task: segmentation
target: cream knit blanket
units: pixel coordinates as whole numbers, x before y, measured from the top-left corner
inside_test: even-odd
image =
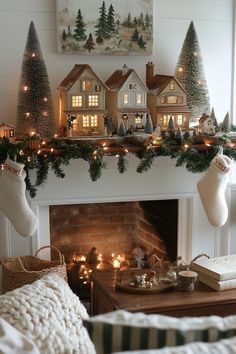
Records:
[[[0,316],[25,335],[35,343],[39,349],[41,354],[95,354],[94,347],[82,323],[82,319],[88,318],[87,311],[78,298],[71,290],[66,282],[58,275],[53,273],[33,283],[14,290],[0,296]]]

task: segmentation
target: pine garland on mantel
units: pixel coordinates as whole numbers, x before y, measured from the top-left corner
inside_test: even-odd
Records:
[[[23,141],[11,142],[7,137],[0,138],[0,162],[3,170],[7,156],[12,159],[25,164],[25,168],[27,175],[25,180],[26,184],[26,188],[32,198],[36,196],[37,188],[47,181],[48,173],[50,167],[57,178],[64,178],[65,174],[62,167],[69,165],[72,159],[82,159],[88,162],[89,166],[88,171],[92,181],[98,180],[102,175],[102,170],[106,168],[105,156],[117,156],[117,167],[120,174],[125,173],[128,167],[127,154],[131,153],[135,155],[139,160],[136,171],[139,173],[147,172],[151,167],[155,158],[162,156],[166,156],[172,159],[176,159],[176,167],[185,166],[188,171],[193,173],[202,172],[208,168],[211,161],[219,151],[221,145],[223,148],[224,154],[236,161],[236,143],[226,135],[214,138],[208,136],[189,138],[188,140],[179,142],[172,138],[167,138],[156,143],[152,141],[151,137],[141,140],[136,140],[121,138],[114,140],[107,138],[95,140],[77,140],[62,138],[54,138],[45,142],[41,142],[36,148],[30,143],[34,142],[34,137],[26,137]],[[32,183],[29,172],[33,168],[36,172],[36,180]]]

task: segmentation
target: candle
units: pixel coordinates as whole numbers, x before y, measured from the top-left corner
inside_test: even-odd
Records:
[[[178,277],[178,287],[180,291],[190,291],[194,290],[194,285],[197,279],[198,275],[196,272],[188,270],[184,271],[179,272]]]

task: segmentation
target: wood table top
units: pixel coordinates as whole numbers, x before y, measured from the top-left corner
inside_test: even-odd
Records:
[[[204,314],[208,315],[212,314],[212,307],[217,306],[218,309],[223,305],[227,305],[232,306],[232,313],[236,311],[236,289],[232,289],[223,291],[216,291],[201,283],[197,283],[194,291],[188,292],[182,292],[175,289],[172,289],[162,293],[152,294],[134,294],[125,292],[115,289],[115,282],[118,281],[119,271],[96,271],[91,274],[92,287],[96,287],[112,304],[115,309],[123,309],[133,312],[137,312],[141,311],[147,313],[162,313],[174,315],[177,310],[178,314],[183,310],[189,310],[189,315],[191,315],[191,309],[193,309],[193,313],[195,316],[197,311],[204,308]]]

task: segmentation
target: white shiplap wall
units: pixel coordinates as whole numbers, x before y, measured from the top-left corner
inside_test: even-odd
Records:
[[[16,110],[19,80],[23,55],[30,21],[33,20],[36,27],[48,72],[55,103],[55,107],[57,112],[58,98],[57,87],[62,80],[76,63],[87,63],[93,66],[94,70],[105,80],[112,71],[120,67],[125,63],[136,70],[145,79],[145,64],[149,61],[153,61],[156,65],[155,70],[163,74],[173,74],[177,61],[190,21],[193,20],[196,28],[204,61],[205,71],[209,89],[210,97],[219,121],[221,121],[231,105],[232,59],[234,43],[233,30],[233,0],[154,0],[154,50],[151,56],[138,56],[126,57],[118,56],[66,55],[58,54],[56,48],[56,0],[0,0],[0,41],[1,45],[0,64],[0,123],[3,121],[14,124]],[[0,256],[13,255],[21,253],[27,254],[31,253],[31,244],[10,230],[8,239],[0,238]],[[193,244],[193,249],[212,250],[214,243],[213,239],[214,233],[211,228],[210,235],[213,244],[203,244],[207,240],[204,233],[209,227],[201,206],[198,218],[204,221],[193,226],[197,236]],[[7,234],[7,228],[13,229],[0,212],[0,232]],[[130,178],[133,182],[129,188],[129,192],[139,181],[151,176],[140,176],[135,173],[135,178]],[[116,185],[124,192],[121,177],[117,177],[114,169],[108,171],[116,175],[117,181]],[[98,185],[102,184],[100,194],[107,190],[107,185],[102,179]],[[53,193],[58,194],[61,189],[61,184],[57,184],[59,191],[52,182]],[[199,176],[191,176],[191,184],[193,189]],[[153,176],[153,184],[156,189],[156,176],[153,170],[148,173]],[[232,232],[236,227],[236,221],[231,217]],[[83,180],[87,180],[87,165],[85,170],[79,172],[86,175]],[[232,243],[233,251],[236,251],[236,241]],[[236,206],[232,202],[232,211],[236,211]],[[236,196],[234,189],[231,197]],[[176,168],[176,175],[181,172]],[[97,187],[93,184],[91,191]],[[161,174],[162,178],[166,174]],[[178,189],[178,184],[174,187]],[[109,188],[114,188],[110,184]]]
[[[0,0],[0,41],[1,45],[0,66],[0,124],[2,121],[14,124],[15,120],[19,80],[21,69],[22,58],[25,46],[30,21],[33,20],[38,34],[48,72],[54,98],[56,113],[58,105],[58,95],[57,88],[60,82],[76,63],[87,63],[93,66],[96,72],[105,80],[112,71],[120,67],[125,63],[130,67],[135,68],[144,80],[145,77],[145,64],[149,61],[156,63],[155,70],[163,74],[173,74],[177,61],[190,21],[193,20],[197,31],[204,62],[205,72],[208,84],[211,102],[215,110],[219,122],[230,109],[231,89],[232,43],[233,0],[154,0],[154,50],[151,56],[127,56],[62,55],[57,53],[56,46],[56,0]]]

